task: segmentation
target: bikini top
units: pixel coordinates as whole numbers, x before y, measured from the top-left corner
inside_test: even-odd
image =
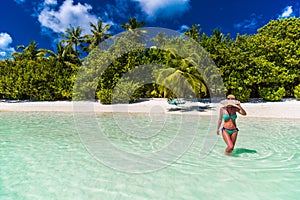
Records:
[[[235,114],[231,115],[227,114],[223,114],[222,116],[225,121],[228,121],[229,119],[236,120],[237,119],[237,115]]]

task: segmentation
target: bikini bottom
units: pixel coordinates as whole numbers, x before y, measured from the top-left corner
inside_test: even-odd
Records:
[[[223,132],[224,130],[230,135],[231,135],[236,132],[240,130],[238,128],[234,129],[227,129],[223,127],[222,130]]]

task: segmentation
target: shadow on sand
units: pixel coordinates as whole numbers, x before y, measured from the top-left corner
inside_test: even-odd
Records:
[[[184,104],[175,106],[173,108],[169,108],[168,111],[180,111],[184,113],[185,112],[195,111],[202,112],[206,112],[212,109],[213,109],[215,108],[208,104],[206,105],[198,105],[197,101],[196,103],[193,104],[195,105],[191,105],[191,103]]]

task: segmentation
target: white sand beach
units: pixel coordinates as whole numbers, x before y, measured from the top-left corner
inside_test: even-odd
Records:
[[[177,114],[206,115],[218,115],[218,111],[221,104],[202,103],[186,101],[184,104],[180,104],[176,106],[168,104],[167,99],[159,98],[154,98],[141,101],[136,103],[128,104],[104,105],[98,102],[91,102],[88,104],[94,106],[93,111],[96,113],[127,112],[132,113],[150,113],[154,112],[158,113]],[[276,102],[267,102],[245,103],[241,104],[247,112],[247,117],[268,118],[298,119],[300,119],[300,101],[293,99],[285,99],[284,101]],[[74,103],[71,101],[36,101],[38,102],[30,101],[8,101],[2,100],[0,103],[0,111],[3,112],[74,112]]]

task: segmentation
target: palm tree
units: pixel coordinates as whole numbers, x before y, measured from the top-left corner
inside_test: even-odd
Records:
[[[47,54],[54,58],[58,61],[64,63],[69,66],[74,67],[74,65],[81,64],[80,60],[77,55],[75,55],[73,50],[69,48],[66,47],[68,46],[64,46],[62,42],[59,42],[56,46],[56,53],[50,50],[47,50]]]
[[[15,60],[26,59],[31,60],[35,60],[39,59],[43,57],[47,54],[47,50],[42,48],[38,49],[37,44],[35,41],[33,41],[26,47],[23,45],[17,46],[17,50],[18,49],[22,50],[22,52],[14,52],[12,55]]]
[[[190,28],[184,32],[185,36],[189,37],[189,38],[193,39],[197,42],[200,43],[200,35],[201,29],[197,28],[200,27],[200,24],[196,24],[194,25]]]
[[[90,25],[93,29],[91,31],[92,33],[88,39],[87,42],[89,45],[87,48],[89,51],[96,47],[102,42],[114,34],[109,34],[105,33],[110,29],[111,26],[108,24],[104,26],[103,21],[98,19],[97,24],[90,23]]]
[[[139,42],[140,42],[144,39],[142,39],[144,33],[146,33],[146,30],[140,30],[146,23],[142,21],[138,21],[135,16],[131,18],[129,18],[129,22],[124,24],[121,24],[120,26],[129,32],[133,37],[133,39]]]
[[[180,95],[180,97],[187,97],[192,96],[201,97],[202,93],[206,94],[207,89],[204,83],[203,77],[199,73],[196,67],[192,65],[188,59],[183,58],[179,56],[170,49],[165,52],[165,58],[167,62],[165,66],[169,66],[158,70],[155,75],[157,84],[160,85],[158,88],[163,97],[169,97],[173,95]]]
[[[133,18],[129,18],[129,23],[121,24],[120,26],[126,30],[128,31],[132,31],[137,28],[142,28],[146,23],[142,21],[139,21],[135,18],[137,17],[131,17]]]
[[[78,26],[78,27],[74,28],[71,24],[69,29],[68,27],[65,32],[67,32],[61,35],[61,36],[65,38],[65,39],[61,41],[64,44],[66,44],[66,48],[73,49],[75,55],[79,56],[80,54],[79,50],[78,49],[79,46],[83,47],[83,42],[84,44],[86,40],[86,36],[82,36],[82,28]]]

